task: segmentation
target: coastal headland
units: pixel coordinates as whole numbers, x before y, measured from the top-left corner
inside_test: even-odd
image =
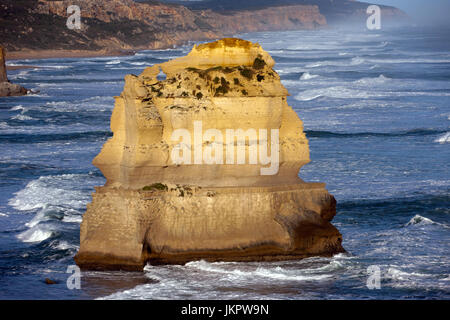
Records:
[[[332,2],[321,0],[280,0],[262,1],[250,0],[245,2],[237,1],[215,1],[185,2],[181,1],[85,0],[63,0],[59,1],[41,0],[3,0],[0,6],[0,44],[7,50],[7,60],[76,57],[109,56],[128,54],[141,50],[172,48],[193,41],[208,41],[248,32],[294,30],[311,30],[332,27],[342,22],[351,22],[361,29],[365,27],[367,16],[366,10],[369,4],[357,1],[339,0]],[[390,21],[403,22],[407,15],[394,7],[380,6],[385,24]],[[70,6],[78,6],[80,10],[80,28],[69,28],[67,25],[73,15],[67,11]]]

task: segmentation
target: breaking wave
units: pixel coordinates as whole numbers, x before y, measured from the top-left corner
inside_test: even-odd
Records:
[[[388,77],[387,77],[382,74],[377,77],[373,78],[369,77],[362,78],[358,80],[354,81],[354,83],[359,84],[367,85],[378,84],[383,84],[392,79]]]
[[[19,211],[37,211],[32,219],[25,224],[26,229],[16,237],[24,242],[41,242],[57,234],[62,227],[61,223],[80,223],[82,212],[90,198],[90,190],[86,188],[83,184],[95,185],[101,183],[98,178],[92,175],[80,174],[67,174],[55,176],[43,176],[28,183],[26,187],[20,191],[8,202],[13,208]]]
[[[318,75],[310,74],[309,72],[305,72],[305,74],[304,72],[300,78],[300,80],[308,80],[313,79],[318,77]]]
[[[434,142],[441,143],[441,144],[445,143],[449,143],[450,141],[450,132],[447,132],[445,133],[434,140]]]
[[[21,233],[16,237],[24,242],[41,242],[51,237],[54,233],[55,232],[46,228],[48,227],[38,225],[33,227],[28,230]]]
[[[349,60],[343,61],[340,60],[336,61],[322,61],[318,62],[310,63],[305,66],[307,68],[316,68],[326,66],[353,66],[360,65],[364,63],[365,63],[365,59],[364,59],[360,57],[355,57],[348,61]]]
[[[412,218],[409,221],[405,226],[418,226],[433,225],[437,225],[446,228],[450,228],[450,226],[448,226],[444,224],[436,222],[430,219],[417,214]]]

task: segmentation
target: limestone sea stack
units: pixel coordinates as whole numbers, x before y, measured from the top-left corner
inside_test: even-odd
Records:
[[[214,42],[195,46],[187,56],[149,67],[140,76],[126,75],[124,91],[116,100],[111,120],[113,135],[93,162],[102,172],[107,180],[105,186],[97,188],[83,218],[80,235],[80,249],[74,260],[81,268],[103,270],[108,269],[141,270],[145,264],[181,264],[189,261],[203,259],[209,261],[277,261],[344,252],[341,233],[330,223],[336,212],[336,200],[326,191],[324,183],[306,183],[298,177],[299,169],[310,161],[308,141],[303,131],[303,123],[286,101],[288,93],[273,68],[275,61],[256,43],[234,38],[228,38]]]
[[[0,46],[0,97],[9,96],[15,96],[26,95],[28,91],[26,89],[19,85],[11,83],[8,81],[5,62],[5,52],[4,48]]]

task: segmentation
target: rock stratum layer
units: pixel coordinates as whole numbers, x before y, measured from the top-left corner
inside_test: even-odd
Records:
[[[116,269],[139,270],[147,263],[180,263],[200,259],[211,261],[263,261],[295,259],[316,255],[331,255],[343,251],[341,233],[330,223],[336,212],[336,200],[326,190],[323,183],[306,183],[297,176],[300,168],[310,161],[308,142],[303,130],[303,124],[286,100],[288,93],[281,83],[278,75],[272,68],[275,61],[258,45],[244,40],[229,38],[195,47],[187,56],[149,67],[139,76],[127,75],[124,91],[117,97],[111,120],[112,137],[93,161],[107,179],[105,186],[97,188],[83,218],[80,235],[80,249],[75,259],[80,267],[90,269]],[[200,161],[190,164],[174,162],[171,154],[181,141],[173,140],[174,132],[182,128],[193,134],[195,122],[202,122],[203,133],[211,128],[224,133],[230,129],[279,131],[279,169],[273,175],[261,175],[261,169],[269,166],[256,163],[226,164],[225,151],[228,144],[235,145],[235,140],[225,142],[212,137],[197,141],[193,137],[188,148],[194,157],[196,148],[206,148],[213,144],[219,144],[219,150],[223,150],[223,163],[206,164]],[[253,144],[250,136],[242,146],[247,161]],[[272,153],[275,149],[271,135],[264,140]],[[160,70],[167,76],[164,80],[159,80]]]

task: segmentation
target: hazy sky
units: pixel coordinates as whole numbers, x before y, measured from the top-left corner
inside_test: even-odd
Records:
[[[450,23],[450,0],[366,0],[362,2],[367,2],[380,4],[391,5],[400,8],[413,18],[417,19],[421,22],[437,23],[449,25]]]

